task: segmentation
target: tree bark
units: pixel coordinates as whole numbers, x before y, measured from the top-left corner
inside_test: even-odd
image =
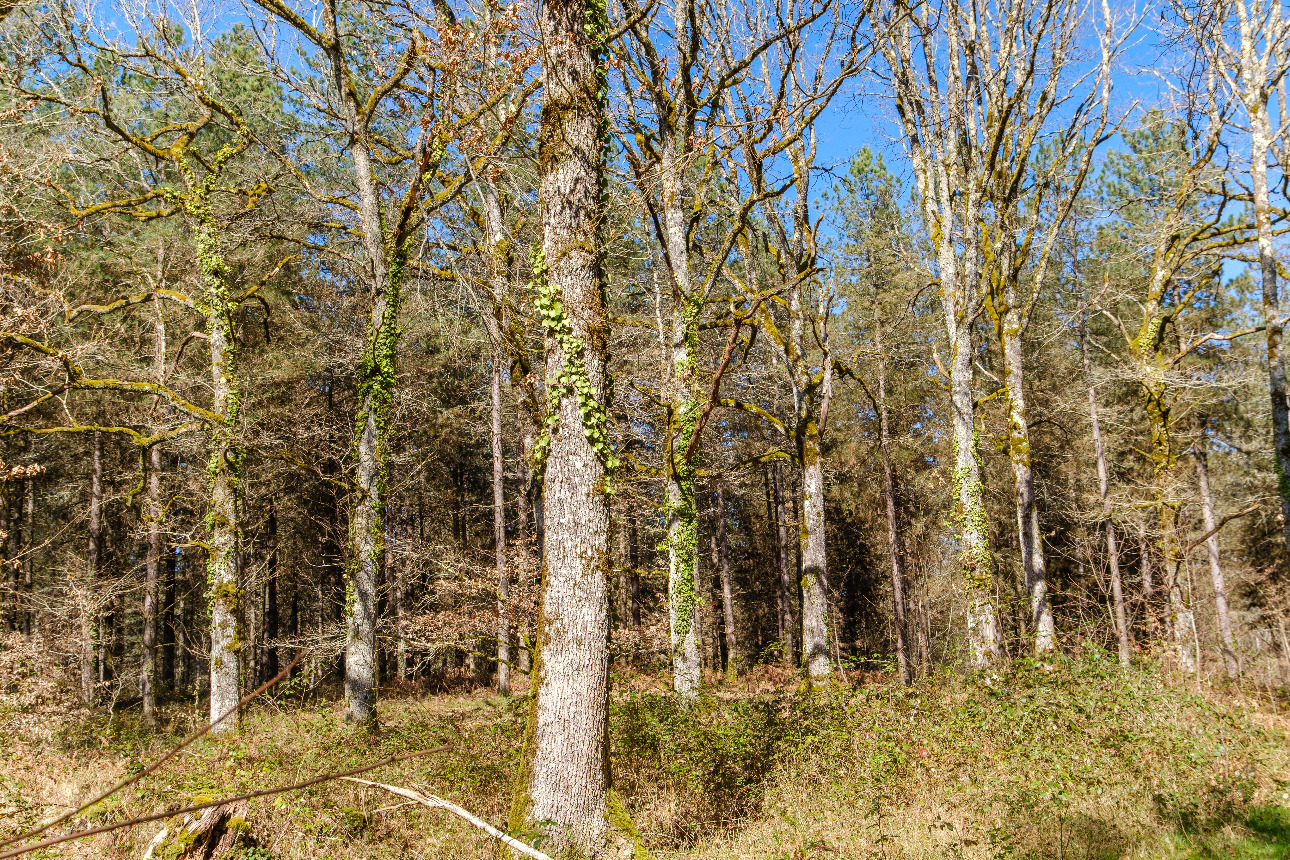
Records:
[[[724,486],[718,482],[716,492],[716,534],[718,561],[719,565],[726,654],[726,667],[729,678],[733,680],[737,677],[739,661],[732,588],[732,580],[729,559],[724,498]]]
[[[207,291],[207,338],[209,344],[213,394],[213,411],[222,421],[213,428],[210,450],[210,531],[207,567],[211,610],[210,631],[210,717],[212,722],[233,710],[240,698],[241,650],[238,621],[241,592],[237,562],[238,506],[241,454],[235,440],[241,409],[235,366],[237,352],[233,329],[232,289],[229,280],[230,271],[218,249],[218,228],[209,217],[199,225],[199,248]],[[213,728],[213,735],[237,731],[239,714],[233,713]]]
[[[803,657],[810,680],[815,684],[831,680],[829,605],[825,524],[825,498],[823,469],[818,428],[814,421],[808,421],[806,435],[801,448],[803,462],[801,544],[802,632]]]
[[[503,359],[501,344],[494,346],[491,379],[491,439],[494,528],[494,548],[497,589],[498,624],[497,629],[497,690],[501,696],[510,696],[510,627],[508,604],[510,596],[510,575],[507,563],[505,514],[504,475],[505,466],[502,445],[502,421],[503,417],[501,364]]]
[[[601,256],[604,183],[602,146],[607,132],[602,47],[607,23],[595,6],[569,0],[550,0],[538,8],[542,50],[543,102],[539,132],[539,207],[542,236],[535,274],[546,338],[549,419],[537,447],[544,450],[544,569],[534,672],[535,688],[522,770],[511,818],[511,830],[543,836],[552,853],[601,854],[609,840],[611,810],[608,727],[609,611],[609,512],[606,482],[613,463],[606,430],[607,359],[609,327]]]
[[[1132,645],[1124,596],[1117,541],[1109,495],[1109,478],[1106,457],[1101,435],[1097,403],[1096,387],[1094,383],[1083,321],[1081,319],[1080,340],[1082,359],[1088,393],[1091,425],[1103,518],[1106,537],[1108,563],[1110,571],[1119,660],[1122,665],[1128,666],[1131,660]]]
[[[789,537],[785,503],[783,465],[777,461],[773,467],[774,516],[772,521],[778,550],[780,608],[781,614],[780,625],[783,648],[783,659],[786,666],[794,667],[798,666],[797,649],[797,616],[795,610],[795,598],[798,588],[796,572],[796,562],[789,550]]]
[[[877,355],[878,412],[879,422],[879,445],[883,475],[883,493],[887,524],[887,538],[891,567],[893,595],[893,620],[896,636],[898,664],[902,683],[909,686],[914,680],[914,668],[911,656],[906,616],[905,579],[895,498],[894,479],[890,453],[890,426],[887,402],[887,377],[881,332],[881,321],[875,319],[875,344]]]
[[[96,654],[96,631],[95,618],[97,611],[93,594],[100,564],[102,481],[103,477],[102,456],[102,433],[96,429],[92,436],[90,496],[88,519],[87,572],[80,612],[81,630],[81,684],[83,701],[89,703],[93,701],[95,693]]]
[[[1201,501],[1203,526],[1207,534],[1206,543],[1208,559],[1214,594],[1216,617],[1225,669],[1229,678],[1235,680],[1239,674],[1239,666],[1234,649],[1234,639],[1230,616],[1225,576],[1221,565],[1213,498],[1210,484],[1207,457],[1203,439],[1197,442],[1193,449]]]
[[[162,549],[160,486],[160,477],[162,465],[162,453],[160,445],[155,444],[150,447],[147,486],[147,547],[145,561],[145,587],[143,611],[143,669],[141,678],[142,712],[143,720],[150,725],[156,725],[157,650],[156,643],[159,566]]]
[[[271,508],[268,519],[268,548],[266,566],[266,593],[264,617],[265,658],[263,675],[265,680],[275,677],[278,673],[280,661],[278,647],[275,643],[280,634],[279,592],[278,571],[279,563],[276,510]]]

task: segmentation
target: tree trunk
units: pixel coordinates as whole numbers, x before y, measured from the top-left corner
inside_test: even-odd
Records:
[[[1173,637],[1180,670],[1188,674],[1196,672],[1198,654],[1194,652],[1192,631],[1194,624],[1194,615],[1188,600],[1190,594],[1184,594],[1181,578],[1181,568],[1188,561],[1178,538],[1176,524],[1162,521],[1162,531],[1164,538],[1164,568],[1169,578],[1168,587],[1169,612],[1168,625]]]
[[[605,849],[613,820],[620,821],[621,807],[611,808],[608,727],[609,611],[609,512],[606,482],[613,464],[606,428],[607,363],[609,324],[600,255],[604,186],[602,155],[606,132],[602,45],[607,23],[597,6],[566,0],[551,0],[538,8],[543,75],[543,103],[539,133],[539,206],[542,237],[534,272],[546,337],[549,420],[537,447],[545,451],[544,498],[545,552],[532,703],[524,761],[511,818],[511,830],[544,837],[543,850],[597,856]]]
[[[508,603],[510,596],[510,574],[507,565],[505,520],[504,463],[502,444],[502,351],[500,342],[494,346],[491,379],[491,439],[495,566],[496,570],[498,619],[497,634],[497,654],[498,658],[497,681],[498,693],[503,696],[510,696],[510,627]]]
[[[1101,435],[1096,393],[1083,322],[1081,319],[1080,338],[1082,358],[1088,392],[1091,426],[1106,536],[1108,564],[1110,569],[1114,616],[1116,625],[1119,662],[1127,667],[1131,660],[1132,646],[1124,595],[1116,535],[1109,496],[1109,478],[1106,458]]]
[[[734,680],[737,676],[739,662],[732,589],[732,580],[729,559],[724,498],[724,486],[718,482],[716,492],[716,521],[717,559],[720,575],[721,592],[726,652],[726,666],[729,679]]]
[[[87,703],[93,702],[95,691],[96,653],[96,631],[95,619],[97,611],[93,594],[100,564],[102,483],[103,476],[102,457],[102,433],[95,429],[92,442],[90,496],[88,522],[87,574],[80,611],[81,631],[81,676],[82,698]]]
[[[209,467],[210,495],[208,569],[209,600],[211,608],[210,632],[210,717],[212,722],[233,711],[240,697],[241,644],[238,627],[240,588],[237,560],[238,511],[241,453],[235,442],[241,404],[235,368],[236,356],[228,267],[219,251],[217,226],[209,219],[198,226],[198,250],[207,289],[207,328],[213,389],[213,411],[221,420],[212,430]],[[239,714],[232,713],[212,730],[215,735],[236,732]]]
[[[639,629],[642,625],[642,611],[638,517],[633,513],[628,515],[628,551],[630,606],[631,622],[634,628]]]
[[[877,354],[877,368],[879,428],[879,445],[883,475],[883,493],[887,524],[887,540],[891,566],[893,595],[893,621],[896,637],[898,663],[902,684],[909,685],[914,681],[914,666],[911,658],[906,615],[905,584],[897,514],[895,502],[894,478],[890,454],[890,427],[887,403],[887,377],[881,337],[881,322],[875,319],[875,343]]]
[[[1252,189],[1262,287],[1262,301],[1264,318],[1275,459],[1283,523],[1283,535],[1287,556],[1290,557],[1290,407],[1287,402],[1285,359],[1282,346],[1283,332],[1279,299],[1277,260],[1274,240],[1267,172],[1267,156],[1273,139],[1266,97],[1263,105],[1250,111],[1252,155],[1251,166]]]
[[[177,689],[175,670],[176,623],[175,612],[176,588],[176,569],[174,552],[166,554],[164,579],[165,583],[164,602],[162,609],[163,622],[161,626],[161,661],[160,674],[164,685],[172,692]]]
[[[268,519],[268,548],[266,566],[266,595],[264,613],[265,662],[263,674],[265,681],[278,675],[280,663],[277,642],[280,633],[279,591],[278,574],[278,544],[276,510],[271,508]]]
[[[801,541],[802,635],[803,658],[812,684],[831,680],[829,604],[825,525],[825,499],[823,470],[817,425],[810,420],[801,450],[803,463]]]
[[[1015,306],[1015,296],[1009,295],[999,324],[1004,362],[1004,376],[1007,394],[1006,400],[1009,420],[1009,456],[1013,471],[1022,568],[1029,600],[1029,624],[1035,633],[1034,652],[1042,657],[1055,649],[1055,631],[1047,589],[1046,569],[1035,501],[1034,479],[1024,386],[1021,309]]]
[[[1207,534],[1206,543],[1211,578],[1214,590],[1216,617],[1225,668],[1229,678],[1235,680],[1240,672],[1234,649],[1234,639],[1229,610],[1225,576],[1221,565],[1213,498],[1211,490],[1206,452],[1201,438],[1193,449],[1202,507],[1203,526]]]
[[[160,445],[155,444],[150,447],[147,486],[147,546],[145,562],[145,587],[143,611],[143,669],[141,678],[142,712],[144,721],[151,726],[156,724],[157,647],[156,642],[159,563],[162,550],[160,479],[162,464],[162,453]]]
[[[773,520],[779,565],[780,627],[783,646],[783,659],[786,666],[797,667],[795,595],[798,589],[795,559],[790,555],[788,525],[786,516],[783,468],[781,463],[776,462],[773,467],[774,514]]]

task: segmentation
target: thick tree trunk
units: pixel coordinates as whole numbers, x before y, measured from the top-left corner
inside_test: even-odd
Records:
[[[895,628],[898,664],[902,683],[909,686],[914,680],[914,668],[910,653],[910,647],[906,615],[905,580],[895,497],[893,469],[890,454],[890,426],[887,402],[887,377],[881,337],[881,322],[875,321],[875,344],[878,355],[877,370],[878,395],[877,403],[879,422],[879,446],[883,475],[883,493],[887,524],[887,539],[891,568],[893,595],[893,623]]]
[[[818,432],[815,421],[807,424],[807,432],[802,447],[803,466],[801,543],[802,633],[803,656],[810,680],[815,684],[831,680],[829,605],[825,525],[823,465],[821,461]]]
[[[1122,580],[1116,534],[1109,495],[1109,474],[1101,435],[1096,392],[1084,329],[1081,321],[1080,338],[1083,365],[1088,392],[1091,426],[1106,536],[1108,564],[1110,571],[1119,660],[1122,665],[1128,666],[1131,660],[1132,646]]]
[[[603,149],[606,131],[601,44],[607,24],[595,6],[569,0],[550,0],[539,7],[544,97],[539,134],[539,205],[542,236],[536,274],[546,337],[549,410],[555,420],[546,426],[544,487],[545,555],[534,673],[535,688],[518,794],[512,809],[511,830],[543,836],[543,848],[550,853],[574,852],[595,857],[605,849],[611,829],[608,722],[609,616],[609,512],[606,482],[611,461],[605,424],[609,324],[602,267]]]
[[[156,718],[157,653],[156,643],[159,563],[162,550],[160,479],[162,464],[162,453],[160,445],[153,445],[149,451],[149,465],[147,483],[147,547],[145,561],[145,589],[143,605],[143,666],[141,678],[142,712],[144,722],[155,726]]]
[[[1184,673],[1194,673],[1197,668],[1197,655],[1194,649],[1194,615],[1189,601],[1190,589],[1184,594],[1182,578],[1182,566],[1189,561],[1185,558],[1174,524],[1162,519],[1164,569],[1168,578],[1168,600],[1169,604],[1168,623],[1169,631],[1172,635],[1179,667]]]
[[[716,535],[718,556],[717,560],[720,574],[721,593],[726,651],[726,666],[728,675],[732,680],[737,677],[739,657],[733,601],[732,580],[729,558],[723,485],[718,483],[716,491]]]
[[[669,572],[668,586],[669,600],[669,624],[672,655],[673,688],[684,704],[691,704],[697,699],[701,678],[701,667],[698,634],[698,615],[700,607],[698,585],[697,519],[695,512],[692,477],[684,483],[674,477],[667,483]]]
[[[1207,534],[1206,543],[1208,559],[1214,594],[1216,617],[1225,669],[1229,678],[1235,680],[1239,674],[1239,666],[1234,649],[1234,639],[1229,609],[1225,576],[1221,565],[1213,498],[1211,490],[1206,452],[1203,446],[1203,440],[1199,440],[1193,449],[1201,501],[1203,526]]]

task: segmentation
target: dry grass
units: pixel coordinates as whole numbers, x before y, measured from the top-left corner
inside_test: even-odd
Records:
[[[948,677],[907,690],[873,677],[857,689],[798,696],[794,676],[763,668],[734,687],[714,686],[713,695],[693,713],[679,712],[665,694],[665,676],[625,672],[616,676],[613,718],[615,779],[654,855],[755,859],[971,857],[1131,858],[1201,856],[1289,857],[1290,721],[1251,696],[1207,689],[1198,696],[1149,668],[1123,675],[1106,661],[1091,658],[1049,672],[1024,667],[990,685]],[[339,725],[334,701],[262,705],[250,711],[237,738],[199,743],[166,769],[77,823],[115,821],[203,798],[278,785],[445,743],[449,750],[374,773],[378,781],[418,786],[454,800],[494,823],[505,823],[523,720],[522,699],[501,700],[483,689],[425,696],[408,689],[384,698],[380,733],[355,732]],[[115,714],[79,710],[56,668],[15,637],[0,647],[0,799],[5,833],[45,820],[157,756],[200,719],[191,705],[169,704],[161,730],[145,731],[129,710]],[[251,805],[252,835],[275,858],[496,858],[496,846],[447,814],[398,805],[398,799],[350,783],[330,783]],[[45,857],[139,857],[158,824],[55,849]]]

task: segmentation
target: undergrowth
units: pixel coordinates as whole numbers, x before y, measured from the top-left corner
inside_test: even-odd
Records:
[[[750,694],[737,685],[716,688],[688,711],[665,693],[640,692],[623,683],[610,711],[614,777],[645,842],[656,856],[798,860],[814,857],[865,858],[1290,858],[1290,756],[1286,742],[1290,722],[1248,694],[1190,690],[1150,665],[1123,672],[1102,654],[1050,666],[1023,662],[994,678],[941,677],[906,689],[890,682],[800,696],[787,685],[781,692]],[[375,735],[339,727],[332,702],[257,706],[233,739],[201,742],[161,772],[89,813],[80,824],[114,821],[180,804],[277,785],[447,743],[447,750],[372,773],[371,779],[432,790],[495,822],[504,822],[521,739],[524,703],[476,693],[384,699],[381,728]],[[160,730],[145,729],[132,713],[68,712],[54,728],[25,721],[19,693],[0,696],[0,828],[9,833],[48,817],[155,758],[200,719],[196,710],[171,707]],[[411,806],[373,789],[336,782],[253,803],[248,818],[258,858],[495,858],[497,847],[458,820]],[[137,857],[160,825],[151,825],[44,855]]]

